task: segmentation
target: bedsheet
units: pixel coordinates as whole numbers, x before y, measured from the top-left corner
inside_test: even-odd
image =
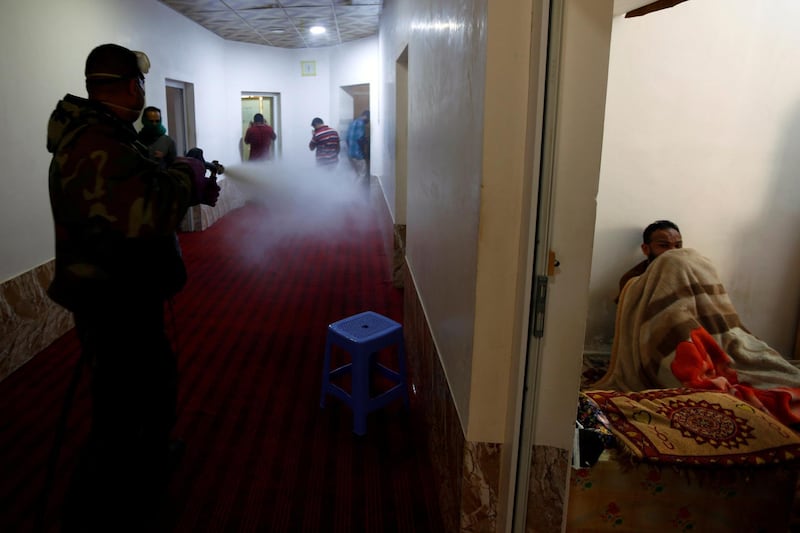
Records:
[[[617,461],[607,453],[592,468],[572,469],[570,474],[566,531],[575,533],[612,531],[636,533],[681,531],[708,532],[788,532],[790,528],[797,475],[796,470],[774,467],[753,470],[745,468],[714,470],[676,468],[669,465],[638,464],[634,465]]]

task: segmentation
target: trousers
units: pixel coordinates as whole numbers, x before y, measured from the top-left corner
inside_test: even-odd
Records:
[[[127,302],[116,308],[74,314],[76,328],[81,344],[84,363],[91,373],[92,418],[89,435],[68,489],[65,505],[64,531],[143,531],[144,522],[156,515],[168,481],[168,454],[170,434],[176,419],[177,388],[178,378],[176,357],[164,330],[164,301]]]

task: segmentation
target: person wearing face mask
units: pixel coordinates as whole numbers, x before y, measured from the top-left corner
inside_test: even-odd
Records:
[[[166,130],[162,123],[162,117],[160,108],[149,106],[143,110],[141,119],[142,127],[139,132],[138,139],[141,143],[148,147],[148,151],[151,158],[159,161],[161,168],[165,168],[171,164],[177,156],[176,143],[170,136],[166,134]]]
[[[53,156],[49,172],[49,192],[55,231],[55,273],[47,293],[57,303],[72,312],[82,350],[81,363],[91,371],[92,416],[90,432],[67,492],[62,531],[151,531],[146,522],[156,514],[166,488],[170,461],[170,434],[176,418],[177,362],[164,328],[164,303],[182,288],[187,275],[174,238],[180,222],[190,205],[215,205],[220,191],[215,179],[206,178],[204,164],[196,158],[178,157],[165,169],[149,157],[133,126],[146,102],[144,77],[150,66],[146,55],[115,44],[104,44],[92,49],[85,62],[87,98],[68,94],[56,104],[47,127],[47,149]]]

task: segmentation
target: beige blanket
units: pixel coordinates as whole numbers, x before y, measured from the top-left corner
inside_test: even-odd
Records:
[[[639,391],[648,389],[684,387],[722,390],[751,401],[754,389],[771,390],[779,396],[758,393],[767,404],[758,406],[764,410],[775,411],[770,404],[779,403],[782,410],[797,411],[796,419],[800,420],[800,370],[764,342],[750,333],[741,322],[711,262],[695,250],[681,249],[666,252],[650,265],[644,274],[629,281],[621,293],[616,318],[615,335],[608,372],[590,388],[598,390]],[[782,419],[789,423],[796,423],[791,415]]]

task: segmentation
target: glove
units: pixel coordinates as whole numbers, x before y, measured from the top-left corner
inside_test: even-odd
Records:
[[[194,158],[202,162],[207,170],[214,172],[217,174],[223,174],[225,169],[223,165],[216,160],[209,162],[205,161],[203,154],[203,150],[197,147],[195,147],[186,152],[186,157]]]
[[[201,194],[200,203],[210,206],[215,206],[219,197],[221,189],[217,183],[216,176],[212,178],[204,178],[205,186]]]
[[[216,178],[208,179],[205,175],[205,165],[201,160],[191,157],[177,157],[172,165],[186,165],[190,167],[192,174],[193,190],[191,206],[200,203],[211,206],[215,205],[219,197],[220,187],[216,182]]]

